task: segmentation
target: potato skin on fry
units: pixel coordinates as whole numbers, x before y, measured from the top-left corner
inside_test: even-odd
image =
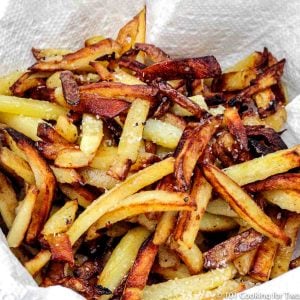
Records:
[[[252,229],[243,232],[217,245],[208,251],[204,253],[204,267],[208,269],[213,269],[223,267],[229,262],[233,260],[238,257],[244,253],[256,248],[264,241],[264,236]]]
[[[164,80],[168,80],[186,78],[193,78],[198,79],[215,77],[221,74],[221,69],[219,64],[214,56],[207,56],[203,57],[181,59],[168,60],[154,64],[142,70],[142,74],[145,81],[151,81],[157,78],[160,78]]]
[[[80,99],[79,88],[71,71],[70,71],[67,70],[60,73],[60,78],[62,85],[63,94],[66,101],[69,105],[77,105],[80,101]]]

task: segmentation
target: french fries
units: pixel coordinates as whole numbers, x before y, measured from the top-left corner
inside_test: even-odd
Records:
[[[5,224],[9,230],[13,224],[15,217],[16,217],[15,210],[18,205],[18,203],[15,192],[7,178],[1,173],[0,174],[0,181],[1,185],[0,196],[0,212]]]
[[[231,206],[236,212],[243,219],[256,230],[269,237],[273,240],[282,244],[289,244],[290,240],[288,236],[275,224],[272,221],[257,205],[252,198],[239,187],[237,183],[236,183],[227,176],[220,170],[214,166],[210,165],[205,165],[203,169],[205,175],[208,180],[218,192]]]
[[[146,22],[146,7],[119,30],[115,40],[98,35],[85,39],[83,48],[75,50],[57,48],[31,49],[37,63],[26,70],[0,78],[0,181],[1,185],[0,200],[1,225],[10,247],[39,285],[44,287],[58,285],[73,289],[87,299],[124,299],[128,300],[155,299],[222,299],[232,293],[237,293],[254,283],[267,281],[299,265],[299,258],[291,261],[299,228],[299,189],[300,145],[288,149],[280,134],[287,117],[285,107],[288,101],[281,79],[286,59],[277,60],[267,48],[253,53],[223,73],[215,56],[188,58],[175,58],[145,40]]]

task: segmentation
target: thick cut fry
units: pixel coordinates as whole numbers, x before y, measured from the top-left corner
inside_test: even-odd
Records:
[[[152,238],[151,238],[144,242],[139,250],[135,261],[128,274],[123,292],[121,299],[124,300],[138,300],[142,298],[143,289],[146,285],[149,274],[155,258],[158,250],[158,246],[153,243]]]
[[[89,67],[89,62],[101,57],[107,55],[114,53],[114,51],[117,55],[120,50],[120,45],[111,39],[105,39],[95,44],[88,46],[77,51],[76,52],[64,55],[60,61],[40,61],[35,64],[31,67],[31,70],[47,71],[70,70],[87,70],[87,67]]]
[[[63,95],[67,103],[72,106],[73,105],[77,105],[80,101],[79,88],[72,72],[67,70],[66,71],[62,71],[60,74],[60,78],[62,85],[62,89]]]
[[[116,247],[113,252],[100,275],[97,283],[102,286],[107,288],[113,292],[118,286],[122,280],[127,274],[130,269],[134,263],[140,247],[145,240],[146,240],[150,233],[149,231],[141,227],[136,228],[131,230],[124,236]],[[111,298],[110,296],[103,296],[99,299],[104,300]]]
[[[147,85],[141,84],[136,84],[134,85],[130,84],[126,84],[118,82],[100,82],[86,85],[80,87],[80,91],[81,99],[85,94],[90,94],[98,96],[104,98],[109,98],[124,99],[129,102],[132,102],[137,99],[142,99],[147,100],[152,103],[156,101],[155,97],[158,92],[156,88]]]
[[[202,154],[207,144],[216,130],[220,124],[220,120],[215,118],[210,120],[203,125],[196,124],[196,123],[189,124],[185,129],[182,136],[177,148],[177,154],[175,162],[175,175],[179,189],[186,191],[189,187],[191,178],[196,164],[199,158]]]
[[[62,107],[55,104],[44,101],[39,101],[31,99],[20,98],[11,96],[0,96],[0,112],[6,113],[17,114],[37,118],[48,120],[55,120],[61,115],[67,114],[68,110]]]
[[[239,216],[247,222],[251,226],[256,230],[261,233],[269,237],[273,240],[281,244],[289,244],[290,240],[288,236],[275,224],[272,221],[259,207],[251,197],[240,188],[238,184],[231,179],[224,173],[216,167],[207,163],[203,168],[205,176],[222,198],[226,200]]]
[[[207,232],[218,232],[227,231],[235,228],[239,226],[238,225],[234,218],[229,217],[225,216],[214,215],[206,212],[202,217],[201,221],[199,223],[198,227],[200,231]]]
[[[127,178],[126,180],[94,201],[86,209],[76,220],[68,232],[72,244],[74,244],[81,235],[95,222],[107,212],[121,204],[122,200],[138,191],[144,187],[153,183],[174,171],[174,158],[168,158],[136,173]]]
[[[197,209],[196,211],[188,212],[181,212],[181,213],[178,219],[176,227],[173,234],[175,240],[181,239],[188,247],[192,247],[193,243],[194,243],[202,222],[201,220],[204,214],[207,205],[211,197],[212,190],[211,186],[205,179],[199,170],[200,169],[196,169],[195,174],[194,181],[192,189],[191,194],[192,201],[196,203]]]
[[[223,267],[236,258],[246,252],[250,251],[255,248],[256,248],[263,242],[264,238],[261,234],[252,229],[243,232],[217,245],[208,251],[204,253],[204,264],[205,268],[209,269],[213,269]]]
[[[51,256],[51,252],[48,250],[41,250],[35,257],[25,263],[24,265],[28,272],[33,276],[39,272],[47,263],[50,260]]]
[[[26,183],[31,184],[35,184],[35,180],[34,175],[30,167],[27,162],[12,151],[5,147],[1,147],[3,148],[0,148],[0,164],[6,171],[12,175],[17,177],[18,178],[22,178]]]
[[[278,189],[284,189],[299,190],[300,192],[300,174],[296,173],[286,173],[288,174],[283,174],[275,175],[264,180],[248,184],[242,188],[246,189],[249,192],[255,193],[256,192],[271,190]]]
[[[80,150],[75,148],[74,149],[66,148],[61,150],[57,153],[57,154],[54,161],[55,166],[62,168],[78,168],[88,166],[89,162],[92,160],[92,156],[88,156]]]
[[[102,120],[98,119],[95,117],[91,115],[87,114],[83,114],[82,121],[82,134],[81,138],[80,147],[81,151],[87,155],[87,156],[92,155],[94,155],[98,148],[102,140],[103,136],[103,124]]]
[[[185,193],[181,193],[171,192],[159,190],[153,191],[146,191],[137,193],[122,200],[122,202],[116,209],[112,209],[100,218],[91,228],[92,231],[96,231],[100,229],[132,216],[148,212],[165,211],[192,210],[193,208],[193,203],[189,200],[189,196]]]
[[[203,259],[203,255],[201,251],[196,244],[192,244],[192,247],[188,247],[185,243],[180,240],[174,241],[176,240],[172,240],[170,245],[172,250],[174,250],[185,264],[191,274],[198,274],[202,271],[203,267],[204,260]]]
[[[170,299],[173,297],[181,297],[181,299],[185,299],[185,295],[191,293],[195,294],[203,291],[210,290],[216,288],[235,276],[236,271],[232,264],[222,269],[213,270],[203,274],[191,276],[186,278],[171,280],[163,283],[155,284],[150,286],[146,286],[143,293],[143,300],[150,300],[157,299],[155,300]]]
[[[5,124],[14,129],[22,133],[32,139],[32,140],[37,141],[41,139],[37,136],[37,129],[39,125],[45,123],[41,118],[33,118],[31,117],[14,114],[6,113],[0,113],[0,122]]]
[[[4,95],[11,96],[12,94],[10,88],[16,80],[22,76],[25,72],[23,71],[16,71],[1,77],[0,78],[0,95]]]
[[[287,220],[285,225],[284,230],[289,237],[290,237],[292,241],[290,246],[284,246],[280,245],[278,248],[271,273],[270,277],[271,279],[283,274],[284,273],[288,271],[289,269],[290,262],[296,245],[298,232],[300,227],[300,216],[295,214],[290,216],[289,216]]]
[[[206,211],[211,214],[217,215],[221,215],[229,217],[238,217],[238,216],[235,212],[230,206],[227,202],[220,198],[218,198],[209,202],[206,208]]]
[[[115,178],[122,180],[124,180],[127,176],[132,163],[133,163],[137,160],[142,138],[144,126],[144,123],[146,120],[150,106],[148,101],[143,100],[135,100],[132,104],[128,112],[118,147],[118,153],[116,158],[108,173]]]
[[[75,143],[78,137],[78,132],[77,128],[66,115],[62,115],[58,117],[55,127],[55,130],[64,138],[69,142],[71,143]]]
[[[79,186],[75,187],[70,185],[64,184],[60,184],[59,186],[61,191],[70,199],[73,200],[77,200],[79,205],[82,207],[86,208],[96,197],[93,193],[84,187]]]
[[[273,175],[286,172],[291,169],[299,167],[300,163],[300,146],[296,146],[286,150],[281,150],[267,155],[262,157],[258,158],[239,164],[229,167],[223,170],[231,179],[235,181],[240,185],[245,185],[256,181],[265,179]]]
[[[298,191],[293,190],[289,190],[283,189],[285,190],[274,190],[263,192],[262,191],[262,195],[267,201],[280,207],[280,208],[295,212],[300,213],[300,192]]]
[[[95,169],[87,167],[85,168],[80,169],[79,173],[83,180],[83,184],[88,184],[93,186],[107,190],[111,189],[119,183],[119,181],[112,177],[106,174],[106,172],[98,169]]]
[[[154,237],[153,242],[158,245],[161,245],[166,242],[166,241],[170,236],[176,224],[177,216],[177,212],[171,211],[163,214],[157,225]]]
[[[78,207],[78,203],[75,199],[71,201],[67,201],[63,207],[62,207],[48,219],[44,226],[43,230],[40,232],[45,236],[60,233],[66,232],[71,225],[74,221]]]
[[[15,192],[7,178],[1,173],[0,174],[0,183],[1,187],[0,192],[0,212],[5,224],[6,225],[8,229],[10,229],[12,225],[16,215],[15,210],[18,205],[18,203]]]
[[[259,281],[266,281],[269,279],[272,268],[278,247],[278,243],[269,239],[268,240],[262,243],[257,250],[254,261],[253,265],[249,273],[250,276],[255,279]]]
[[[33,209],[38,193],[38,191],[35,186],[31,186],[28,190],[24,199],[18,208],[18,212],[10,230],[7,236],[7,240],[9,247],[19,247],[23,240],[25,236],[27,230],[30,223],[31,218]]]
[[[27,242],[33,242],[37,236],[40,232],[49,214],[51,208],[55,190],[56,186],[56,182],[55,177],[52,171],[45,161],[40,155],[33,145],[31,140],[11,128],[7,128],[6,130],[10,136],[14,139],[20,149],[25,153],[28,162],[34,174],[35,178],[36,187],[38,188],[39,192],[33,211],[32,216],[31,222],[28,230],[26,238]]]
[[[51,143],[55,143],[69,145],[69,142],[58,133],[52,126],[47,123],[39,123],[37,127],[37,133],[38,137],[47,142]]]
[[[171,149],[175,149],[177,146],[183,131],[181,129],[170,124],[159,120],[153,119],[148,119],[144,128],[143,135],[143,139],[151,141],[158,145]]]
[[[206,56],[202,57],[182,59],[168,60],[154,64],[144,69],[143,69],[142,73],[145,80],[151,81],[157,78],[160,78],[164,80],[168,80],[186,78],[196,78],[194,79],[211,78],[217,76],[221,74],[221,69],[219,64],[214,56]]]

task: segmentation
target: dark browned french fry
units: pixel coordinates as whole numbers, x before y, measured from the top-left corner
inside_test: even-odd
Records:
[[[29,164],[34,174],[37,188],[38,188],[39,192],[32,214],[32,218],[29,227],[26,238],[27,242],[32,242],[36,239],[42,228],[49,214],[51,208],[56,186],[56,182],[55,177],[51,169],[33,145],[33,142],[25,136],[18,132],[8,127],[6,130],[16,143],[17,145],[25,154]]]
[[[204,267],[208,269],[213,269],[222,267],[226,266],[228,262],[230,262],[244,253],[252,250],[259,246],[263,242],[264,238],[261,234],[257,232],[253,229],[248,230],[243,232],[217,245],[208,251],[204,253]]]
[[[205,149],[212,136],[220,125],[221,122],[219,118],[212,118],[202,125],[197,123],[189,123],[186,127],[184,131],[177,147],[176,153],[175,170],[175,175],[177,183],[177,188],[180,190],[188,190],[195,165]]]
[[[179,79],[184,78],[193,78],[197,79],[206,78],[211,78],[217,76],[221,74],[221,69],[219,64],[214,56],[207,56],[203,57],[181,59],[168,60],[157,63],[150,66],[146,68],[142,71],[143,76],[146,81],[151,81],[157,78],[165,80]]]
[[[155,45],[143,43],[136,43],[134,47],[136,49],[145,52],[150,58],[153,62],[157,63],[170,59],[170,56],[167,54],[161,49],[155,46]]]
[[[78,86],[72,72],[67,70],[60,73],[60,78],[62,85],[62,89],[64,97],[66,101],[69,105],[78,105],[80,101],[80,97],[79,90]]]
[[[124,300],[140,300],[142,296],[143,289],[146,285],[149,274],[155,258],[158,250],[158,246],[153,243],[152,237],[144,242],[139,251],[134,264],[128,274],[124,290],[121,299]]]
[[[69,142],[56,131],[52,126],[47,123],[41,123],[38,125],[37,132],[37,136],[39,137],[46,142],[51,143],[56,143],[64,145],[71,145],[70,142]]]

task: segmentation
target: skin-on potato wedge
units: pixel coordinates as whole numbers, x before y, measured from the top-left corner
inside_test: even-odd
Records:
[[[185,109],[193,115],[200,118],[201,117],[206,114],[206,111],[203,109],[196,103],[189,98],[185,96],[184,95],[173,88],[168,83],[161,81],[157,82],[153,81],[151,86],[153,86],[159,90],[160,94],[161,94],[180,106]]]
[[[151,81],[157,78],[160,78],[164,80],[169,80],[187,78],[196,78],[194,79],[211,78],[217,76],[221,74],[221,69],[219,64],[214,56],[207,56],[203,57],[181,59],[167,60],[162,62],[156,63],[142,70],[142,74],[145,81]]]
[[[157,89],[153,87],[147,85],[141,84],[128,84],[117,82],[99,82],[95,83],[86,85],[80,87],[80,97],[82,98],[86,97],[86,94],[91,94],[96,95],[102,98],[110,98],[123,99],[129,102],[132,102],[137,99],[142,99],[147,100],[152,103],[156,102],[155,96],[157,95]]]
[[[26,234],[26,232],[30,223],[32,211],[38,194],[38,191],[35,186],[29,187],[25,197],[18,208],[17,207],[18,212],[10,229],[7,236],[7,242],[9,247],[15,248],[19,247],[23,240]]]
[[[126,281],[124,290],[121,299],[124,300],[142,299],[143,290],[146,285],[149,274],[155,258],[158,251],[158,246],[153,243],[152,238],[150,238],[144,242],[140,248],[134,263],[129,272]]]
[[[246,184],[265,179],[273,175],[286,172],[294,168],[299,167],[300,163],[300,146],[296,146],[286,150],[282,150],[242,163],[229,167],[223,170],[225,174],[235,181],[240,185],[246,185]]]
[[[191,123],[187,125],[183,133],[176,150],[175,171],[175,175],[177,182],[177,186],[179,190],[183,190],[185,191],[189,188],[192,175],[197,162],[199,158],[202,154],[207,144],[219,126],[220,124],[220,119],[212,118],[202,125],[195,123]]]
[[[51,208],[55,190],[56,186],[56,182],[55,177],[52,171],[45,161],[33,145],[31,140],[26,137],[18,132],[10,128],[5,129],[8,133],[14,140],[19,148],[25,153],[28,162],[33,172],[35,177],[36,187],[38,188],[39,192],[32,214],[32,218],[28,230],[26,238],[27,242],[33,242],[42,229],[43,226],[49,214]]]
[[[65,115],[69,112],[67,109],[57,105],[53,103],[50,103],[46,101],[39,101],[28,98],[20,98],[11,96],[7,96],[1,95],[0,98],[0,111],[5,113],[9,113],[21,115],[48,120],[55,120],[61,115]]]
[[[300,191],[300,174],[298,173],[289,173],[285,174],[281,174],[270,177],[263,180],[248,184],[242,187],[246,190],[251,193],[254,193],[262,191],[272,190],[277,189],[287,189],[296,190]]]
[[[0,192],[0,212],[5,224],[6,225],[8,229],[10,229],[16,216],[15,208],[16,209],[18,205],[18,203],[15,192],[7,178],[1,173],[0,174],[0,183],[1,187]]]
[[[181,193],[158,190],[152,191],[146,191],[137,193],[124,199],[120,205],[116,209],[112,209],[105,214],[94,224],[92,226],[89,231],[93,232],[105,227],[113,224],[122,220],[130,217],[136,215],[149,212],[162,211],[170,211],[191,210],[195,207],[186,193]]]
[[[86,209],[75,221],[71,228],[69,229],[68,234],[70,238],[73,245],[81,235],[95,222],[114,207],[116,209],[118,205],[122,205],[122,200],[138,191],[144,187],[155,182],[174,171],[174,158],[168,158],[160,162],[154,164],[130,176],[123,182],[118,185],[95,200]]]
[[[59,184],[59,187],[63,194],[65,194],[69,199],[73,200],[77,200],[79,205],[82,207],[86,208],[91,202],[97,198],[97,196],[89,190],[87,188],[80,186],[74,186],[66,184]]]
[[[294,190],[283,189],[281,190],[273,190],[262,192],[261,194],[268,202],[278,206],[283,209],[285,209],[294,212],[300,213],[300,191]]]
[[[287,219],[286,223],[284,227],[284,230],[289,237],[290,237],[292,241],[290,246],[284,246],[280,245],[278,248],[274,262],[273,267],[271,271],[270,277],[271,279],[279,276],[288,271],[289,269],[290,262],[296,246],[297,239],[298,233],[300,226],[300,216],[297,214],[291,214]]]
[[[197,209],[196,211],[188,212],[181,212],[177,221],[177,224],[172,237],[176,240],[181,239],[188,247],[192,247],[202,222],[201,220],[204,214],[207,205],[211,197],[212,190],[211,186],[205,179],[198,168],[195,169],[194,181],[191,193],[192,202],[196,203]]]
[[[184,295],[194,294],[202,292],[216,288],[235,276],[236,272],[235,268],[231,264],[225,268],[213,270],[206,273],[192,276],[185,278],[170,280],[166,282],[157,284],[150,285],[145,287],[143,294],[143,300],[154,300],[171,299],[175,297],[181,297],[181,299],[186,299]]]
[[[115,178],[120,180],[124,180],[127,176],[129,171],[132,164],[136,162],[141,144],[144,126],[145,121],[146,121],[150,106],[148,101],[137,99],[132,104],[128,112],[123,129],[118,147],[118,152],[114,162],[108,172],[108,174]]]
[[[217,192],[219,193],[222,198],[226,200],[239,216],[247,222],[251,226],[256,230],[261,233],[267,236],[273,240],[281,244],[289,244],[290,240],[288,236],[275,224],[272,221],[260,208],[250,196],[235,182],[231,179],[223,172],[215,166],[206,163],[203,167],[204,174],[206,178]]]
[[[243,232],[217,245],[208,251],[204,253],[204,267],[208,269],[213,269],[223,267],[236,258],[246,252],[250,251],[255,248],[256,248],[264,241],[264,237],[253,229],[248,230]]]
[[[114,53],[114,52],[118,54],[120,50],[120,45],[111,39],[105,39],[95,44],[88,46],[77,51],[69,54],[63,55],[61,61],[40,61],[34,64],[31,68],[31,70],[46,71],[71,70],[86,70],[89,65],[89,62],[95,60],[100,57]]]
[[[0,150],[0,166],[10,174],[18,178],[22,178],[26,183],[31,184],[35,184],[35,178],[33,173],[30,167],[27,162],[12,151],[10,150],[6,147],[1,147]]]

